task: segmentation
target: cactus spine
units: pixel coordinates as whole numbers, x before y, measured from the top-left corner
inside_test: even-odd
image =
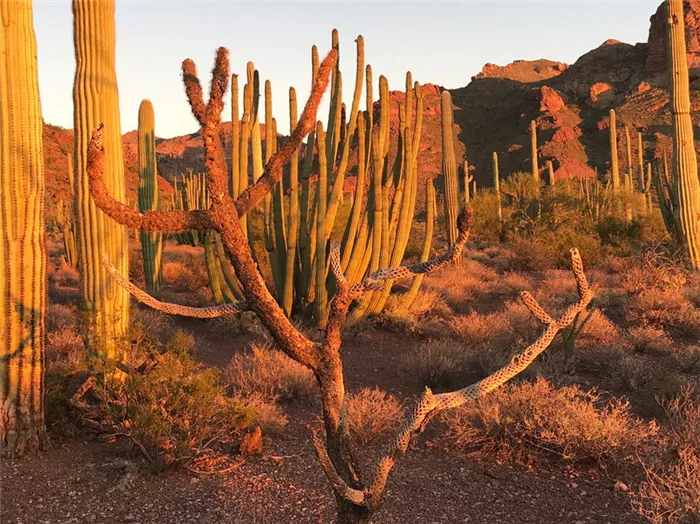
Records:
[[[36,57],[37,50],[31,1],[0,1],[0,54],[3,58],[0,62],[0,190],[0,266],[4,269],[0,281],[0,439],[2,457],[13,457],[48,447],[48,440],[44,424],[44,363],[46,299],[46,249],[44,233],[44,204],[45,192],[42,136],[43,132]]]
[[[158,210],[158,181],[154,131],[155,119],[153,107],[150,100],[144,99],[139,107],[138,120],[138,168],[139,172],[138,205],[141,212]],[[161,232],[149,232],[141,231],[140,235],[146,288],[152,292],[157,291],[162,281],[162,259],[163,249]]]
[[[84,306],[89,315],[90,326],[85,341],[94,347],[100,356],[108,360],[122,361],[125,356],[116,343],[125,333],[128,325],[129,293],[109,278],[102,263],[104,258],[108,258],[122,275],[128,276],[128,238],[124,228],[97,209],[90,195],[86,172],[87,148],[93,131],[100,123],[104,124],[103,140],[105,151],[105,183],[111,195],[120,201],[125,202],[124,172],[117,82],[115,68],[115,0],[95,2],[88,0],[73,0],[74,40],[76,63],[74,86],[74,123],[76,206],[78,257],[81,277],[80,285]]]
[[[675,210],[685,246],[694,270],[700,270],[700,183],[698,179],[698,170],[696,154],[694,147],[693,127],[690,111],[691,111],[685,34],[683,0],[667,0],[668,12],[667,36],[669,60],[669,69],[672,85],[670,102],[673,124],[673,149],[672,172],[678,206]]]
[[[459,214],[458,179],[456,162],[455,158],[454,141],[453,111],[451,93],[445,89],[441,95],[442,152],[442,163],[444,182],[445,204],[445,224],[448,240],[448,244],[451,245],[457,240],[457,215]]]

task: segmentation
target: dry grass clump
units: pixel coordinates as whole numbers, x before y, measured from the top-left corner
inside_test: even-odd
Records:
[[[246,396],[237,396],[240,402],[255,413],[254,417],[256,425],[260,426],[264,433],[280,434],[288,424],[288,418],[278,404],[258,393],[253,393]]]
[[[347,396],[348,422],[351,436],[355,442],[364,446],[374,441],[391,434],[400,427],[403,417],[403,411],[400,403],[396,397],[378,389],[364,388]]]
[[[676,349],[673,353],[674,360],[681,372],[692,374],[700,374],[700,346],[696,345],[689,346],[683,346]]]
[[[668,336],[665,329],[646,324],[637,327],[633,327],[628,330],[627,336],[635,351],[642,352],[666,352],[671,351],[673,344],[672,340]]]
[[[401,294],[393,294],[389,296],[385,309],[381,314],[370,317],[363,317],[352,323],[348,324],[352,331],[358,334],[370,327],[380,326],[385,329],[392,331],[420,336],[440,336],[444,331],[444,320],[452,317],[453,313],[451,308],[446,303],[441,293],[434,290],[426,290],[420,289],[409,308],[404,307],[405,295]]]
[[[581,343],[590,345],[597,344],[610,344],[617,340],[620,336],[620,332],[616,325],[599,309],[595,309],[589,316],[584,312],[587,319],[580,333]]]
[[[172,316],[162,312],[149,308],[133,307],[130,312],[130,318],[132,325],[140,324],[152,336],[162,343],[167,343],[173,336],[176,331],[175,323]]]
[[[670,422],[670,457],[663,457],[664,462],[655,466],[644,464],[647,479],[641,484],[634,503],[636,510],[655,524],[674,523],[686,523],[691,524],[700,521],[700,403],[692,387],[687,387],[682,389],[680,394],[663,405]]]
[[[223,383],[237,394],[246,397],[257,393],[267,399],[275,400],[310,402],[316,389],[316,385],[312,372],[301,364],[297,363],[280,351],[269,348],[252,345],[252,352],[234,355],[230,363],[222,372]]]
[[[483,367],[480,363],[478,353],[464,344],[448,339],[441,339],[424,343],[417,352],[406,356],[405,362],[413,374],[423,383],[431,387],[447,387],[457,385],[466,385],[468,375],[473,375],[475,371],[479,373]]]
[[[631,414],[628,402],[620,399],[604,400],[594,390],[584,391],[577,386],[556,388],[543,378],[531,383],[523,383],[504,387],[484,397],[475,403],[443,414],[443,419],[448,427],[445,439],[448,445],[468,454],[493,455],[503,459],[524,463],[555,457],[570,461],[594,461],[607,464],[618,464],[630,461],[636,450],[658,431],[656,424],[644,422]]]
[[[179,292],[196,292],[201,288],[208,285],[208,277],[204,268],[201,268],[201,262],[197,264],[186,264],[182,262],[176,262],[164,261],[162,268],[162,272],[163,282]]]
[[[84,352],[84,342],[82,337],[76,329],[69,325],[65,325],[56,330],[49,331],[47,335],[46,354],[46,368],[57,369],[55,368],[70,369],[77,364],[82,359]]]
[[[75,324],[77,319],[73,308],[67,305],[50,303],[47,307],[46,318],[46,327],[48,332],[58,331],[64,328]]]
[[[657,288],[652,288],[641,292],[636,297],[634,305],[629,308],[629,312],[633,319],[638,318],[663,327],[674,336],[697,339],[700,335],[700,310],[691,303],[684,295],[682,289],[676,288],[661,289]]]

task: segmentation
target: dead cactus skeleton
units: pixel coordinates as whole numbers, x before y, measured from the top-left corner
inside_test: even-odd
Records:
[[[312,370],[318,382],[322,398],[325,440],[314,434],[314,441],[320,463],[335,494],[340,522],[368,522],[381,503],[389,473],[397,461],[406,451],[412,436],[419,432],[435,413],[473,401],[499,387],[529,366],[551,343],[560,330],[570,324],[576,315],[587,307],[593,294],[584,274],[580,255],[575,248],[571,250],[573,270],[580,298],[557,319],[552,318],[528,292],[522,292],[523,302],[538,320],[546,326],[540,337],[507,365],[479,382],[454,392],[435,394],[427,389],[391,445],[377,463],[369,483],[363,483],[358,473],[350,442],[342,361],[340,355],[342,329],[351,305],[370,291],[378,289],[385,281],[431,272],[458,259],[469,237],[472,210],[468,207],[458,216],[458,238],[446,253],[426,262],[378,270],[351,287],[342,272],[338,245],[331,249],[331,267],[337,282],[337,291],[328,308],[328,320],[321,343],[312,341],[293,326],[267,288],[254,260],[239,219],[267,195],[282,176],[282,169],[314,126],[317,111],[337,58],[337,52],[333,49],[320,65],[312,91],[296,128],[291,136],[266,165],[263,175],[235,200],[229,196],[227,171],[218,130],[228,78],[228,53],[225,48],[218,49],[208,103],[204,103],[201,85],[193,61],[185,60],[182,67],[186,92],[194,115],[202,127],[207,174],[206,179],[211,197],[210,209],[203,211],[150,211],[142,214],[120,203],[110,196],[103,181],[103,153],[101,125],[94,133],[88,151],[88,171],[91,193],[98,207],[120,224],[147,231],[179,232],[194,229],[214,229],[220,233],[225,250],[241,282],[247,300],[241,303],[199,308],[161,302],[139,289],[118,273],[108,260],[103,261],[113,278],[136,299],[153,308],[173,314],[199,318],[207,318],[236,313],[246,309],[255,312],[281,349],[289,356]]]

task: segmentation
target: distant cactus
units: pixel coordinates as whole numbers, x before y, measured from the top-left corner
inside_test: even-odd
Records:
[[[620,179],[618,159],[617,134],[616,125],[616,115],[614,109],[610,109],[609,113],[610,127],[609,135],[611,158],[611,174],[613,190],[617,193],[620,187]]]
[[[503,219],[502,206],[502,197],[500,187],[500,177],[498,159],[498,154],[494,151],[492,155],[493,181],[493,185],[495,194],[497,198],[497,213],[498,221],[502,228]]]
[[[534,179],[536,188],[539,190],[540,176],[539,172],[538,157],[537,134],[537,126],[535,120],[530,121],[531,149],[531,167],[533,179]]]
[[[475,181],[473,175],[469,174],[469,165],[466,159],[463,162],[463,170],[464,192],[464,199],[465,205],[469,205],[472,195],[470,195],[471,182]]]
[[[158,181],[155,142],[155,117],[152,103],[144,98],[139,108],[138,119],[138,167],[139,171],[138,206],[140,212],[158,210]],[[162,280],[162,260],[163,248],[161,232],[150,232],[140,231],[146,289],[150,292],[158,291]]]
[[[674,210],[687,253],[694,269],[700,270],[700,186],[696,154],[694,146],[693,125],[690,113],[691,109],[685,34],[683,0],[666,0],[668,9],[667,40],[669,48],[670,64],[669,72],[672,85],[670,103],[673,125],[673,156],[672,167],[674,191],[677,196],[678,207]]]
[[[548,183],[550,187],[555,185],[556,181],[555,176],[553,165],[551,160],[547,160],[546,164],[548,175]]]
[[[46,296],[45,192],[43,147],[42,143],[43,127],[38,83],[36,38],[34,33],[32,3],[28,0],[0,2],[0,47],[3,51],[0,63],[0,185],[0,266],[2,270],[0,309],[0,439],[1,456],[11,458],[48,447],[48,440],[44,423],[44,379]]]
[[[66,263],[72,267],[77,267],[77,248],[75,234],[74,206],[75,202],[74,193],[74,182],[73,155],[68,152],[68,163],[69,194],[67,199],[60,199],[57,203],[57,224],[62,228],[65,257]]]
[[[115,61],[115,0],[72,0],[76,69],[74,84],[74,101],[76,216],[81,295],[88,315],[89,327],[86,332],[86,341],[104,360],[120,362],[126,357],[118,341],[127,332],[129,313],[129,294],[108,276],[102,262],[107,257],[122,275],[128,275],[128,238],[124,227],[109,218],[97,209],[89,192],[86,169],[88,145],[93,131],[102,122],[105,153],[105,183],[111,196],[125,203],[124,166]]]
[[[456,240],[458,234],[457,225],[457,217],[459,213],[458,182],[458,177],[455,157],[453,116],[452,99],[449,91],[443,90],[441,97],[442,147],[442,163],[444,182],[445,224],[449,245],[453,244]]]

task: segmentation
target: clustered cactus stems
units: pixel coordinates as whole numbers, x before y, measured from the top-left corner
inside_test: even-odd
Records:
[[[694,269],[700,270],[700,186],[696,154],[694,146],[693,125],[690,113],[691,109],[685,34],[683,0],[666,0],[668,11],[667,36],[671,83],[670,103],[673,125],[673,152],[672,165],[673,191],[676,197],[677,207],[673,210],[677,223],[680,227],[680,235]]]
[[[454,144],[454,132],[452,98],[449,91],[444,90],[441,95],[442,152],[442,164],[444,183],[445,225],[449,244],[453,244],[457,236],[457,229],[456,220],[459,213],[459,186]]]
[[[157,166],[155,146],[155,116],[153,106],[150,100],[144,99],[139,107],[138,120],[138,165],[139,175],[138,198],[138,207],[141,212],[158,210],[159,203]],[[147,232],[141,231],[140,236],[146,288],[150,293],[158,290],[162,281],[162,263],[163,245],[161,232]]]
[[[48,440],[44,424],[44,369],[46,297],[46,248],[44,232],[45,222],[44,202],[45,198],[44,163],[42,142],[43,128],[38,82],[36,37],[34,32],[32,3],[28,0],[17,0],[0,4],[0,121],[0,254],[0,266],[3,270],[0,286],[0,447],[2,457],[13,457],[48,447]]]
[[[75,234],[74,205],[75,201],[74,196],[74,180],[73,155],[68,152],[68,165],[69,195],[67,199],[59,199],[57,206],[57,222],[62,230],[65,256],[65,262],[72,267],[77,267],[77,250]]]
[[[330,267],[337,291],[329,303],[327,325],[318,341],[310,339],[292,324],[268,289],[258,269],[238,218],[260,203],[282,178],[282,168],[314,126],[316,112],[338,54],[334,49],[319,67],[314,88],[297,127],[284,145],[271,157],[259,179],[235,200],[227,192],[228,174],[218,130],[228,78],[227,52],[222,47],[218,52],[208,104],[204,104],[198,78],[186,74],[187,89],[193,112],[203,126],[207,186],[212,204],[207,211],[152,211],[141,214],[111,197],[103,181],[105,149],[102,145],[102,126],[96,128],[90,148],[88,170],[93,198],[108,215],[124,225],[144,230],[176,233],[192,229],[201,230],[214,229],[220,233],[227,254],[243,286],[245,300],[233,305],[194,308],[159,302],[134,286],[105,259],[105,266],[116,281],[130,290],[136,298],[158,309],[190,317],[211,318],[250,309],[257,315],[281,350],[314,373],[321,395],[325,438],[314,434],[314,442],[320,463],[335,494],[339,523],[369,523],[382,503],[389,474],[398,460],[408,451],[410,441],[436,413],[474,401],[499,387],[526,369],[579,314],[587,308],[593,296],[578,251],[571,249],[572,266],[579,297],[559,318],[552,318],[529,293],[523,292],[521,296],[525,305],[545,327],[539,337],[507,365],[480,381],[457,391],[435,394],[427,389],[385,453],[381,455],[369,474],[362,474],[352,452],[341,353],[342,329],[352,304],[373,291],[380,291],[387,281],[428,273],[455,261],[465,247],[471,226],[471,208],[465,208],[458,218],[458,240],[446,253],[426,262],[397,266],[384,266],[352,285],[343,272],[339,246],[334,243],[329,253]],[[381,130],[373,130],[374,141],[379,143]],[[377,147],[372,160],[381,159],[381,148]]]
[[[115,64],[115,0],[94,1],[90,0],[73,0],[74,40],[76,63],[74,86],[74,134],[76,219],[81,293],[89,324],[85,334],[88,346],[107,361],[120,362],[125,356],[118,343],[128,328],[129,294],[109,278],[100,261],[108,257],[121,273],[128,274],[128,238],[124,227],[107,218],[90,196],[87,177],[87,152],[91,134],[100,122],[104,122],[105,165],[107,176],[104,183],[109,193],[120,202],[125,202],[124,168],[119,111],[119,102]]]
[[[391,260],[401,261],[411,232],[417,189],[417,158],[423,109],[422,93],[419,85],[407,73],[406,98],[399,115],[399,152],[393,165],[389,158],[390,108],[389,86],[385,77],[379,77],[379,103],[374,107],[372,68],[364,63],[364,39],[359,35],[356,41],[356,73],[351,105],[347,108],[342,100],[343,88],[342,75],[337,63],[332,70],[329,114],[326,125],[317,121],[308,138],[302,159],[296,150],[284,175],[263,201],[265,256],[269,257],[270,283],[278,301],[288,315],[293,313],[312,314],[318,326],[324,326],[328,312],[327,296],[336,285],[330,275],[329,245],[334,236],[342,236],[341,261],[352,283]],[[254,152],[259,147],[254,128],[246,136],[246,123],[256,111],[251,93],[257,92],[258,72],[248,63],[248,83],[244,88],[242,121],[233,131],[234,139],[240,133],[237,149],[232,151],[232,162],[238,166],[231,174],[234,198],[248,186],[247,150],[249,141]],[[380,289],[368,294],[353,311],[353,318],[382,311],[392,284],[388,282]],[[266,133],[265,160],[269,161],[276,148],[270,84],[265,82],[265,111]],[[358,147],[355,187],[351,201],[344,204],[343,186],[350,167],[350,150],[356,143]],[[232,118],[238,119],[237,77],[232,77]],[[296,92],[290,88],[290,124],[296,126]],[[248,237],[253,245],[254,254],[261,266],[268,267],[249,228]],[[315,82],[319,67],[318,52],[315,45],[312,49],[312,82]],[[342,205],[349,205],[349,214],[344,224],[337,220]],[[338,32],[332,32],[332,48],[339,53]],[[366,111],[359,110],[363,87],[366,87]],[[259,176],[253,168],[253,181]]]

